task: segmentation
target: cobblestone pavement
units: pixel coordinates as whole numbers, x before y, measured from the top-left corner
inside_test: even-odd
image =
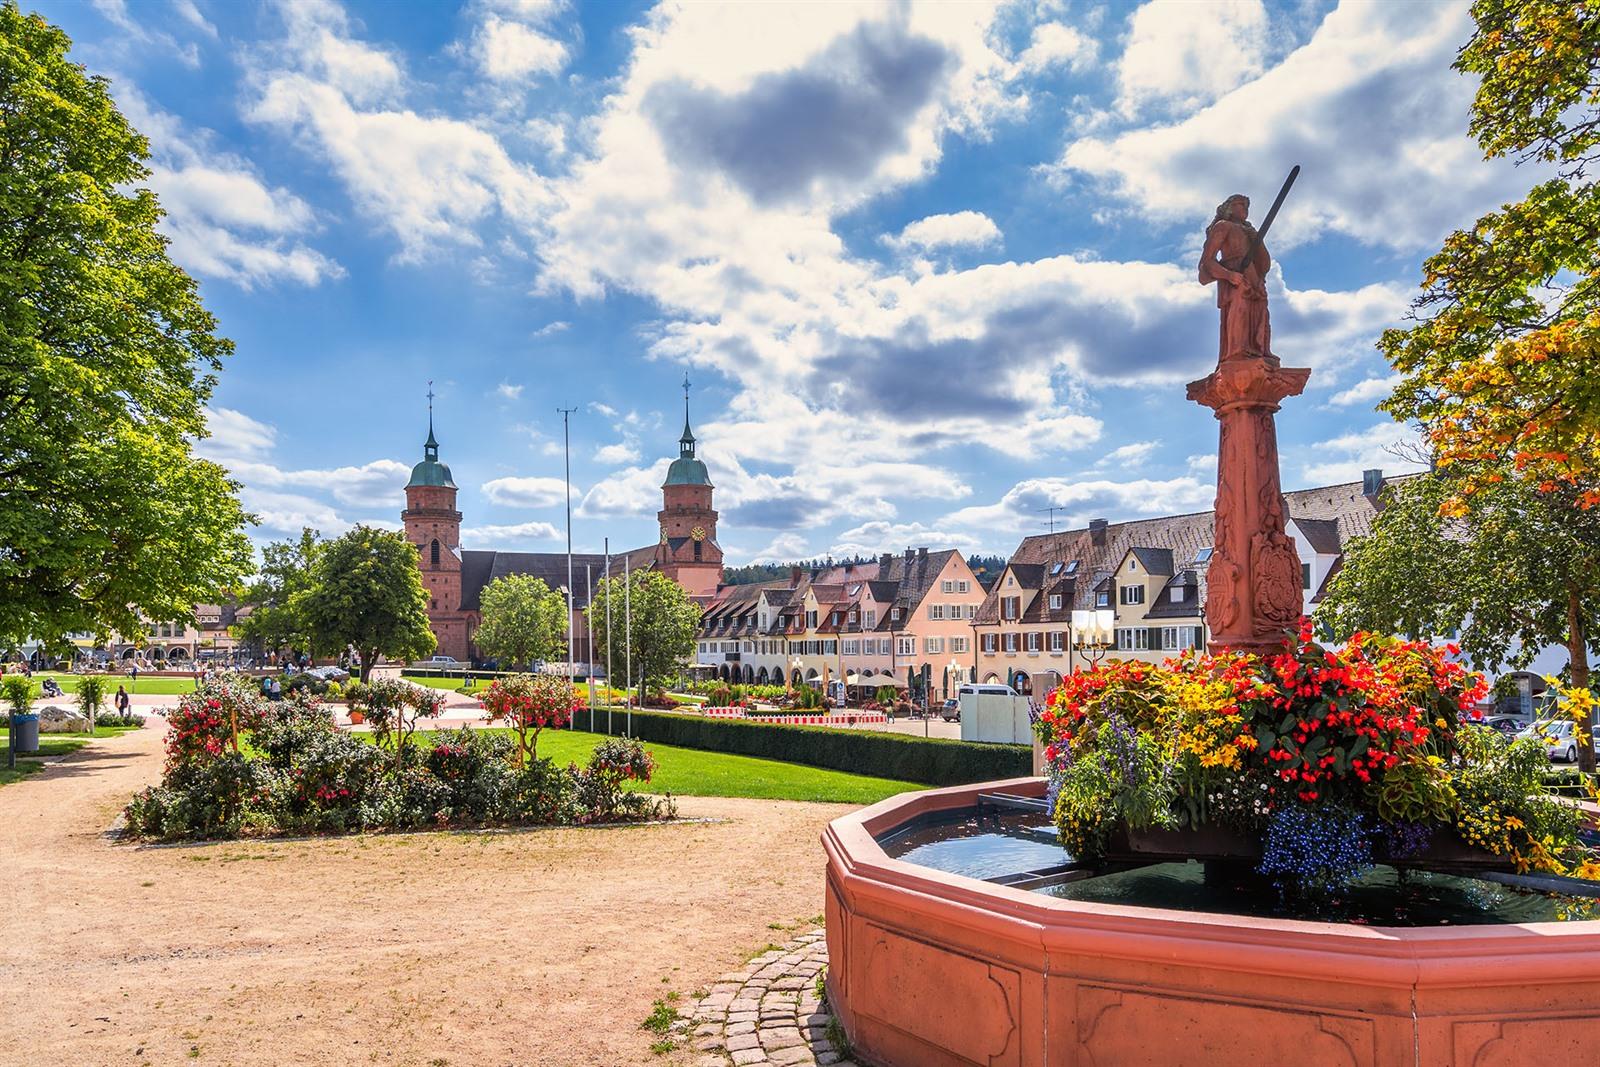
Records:
[[[696,1067],[720,1067],[768,1064],[825,1067],[856,1067],[833,1044],[827,1032],[832,1016],[818,994],[818,977],[826,967],[827,955],[823,932],[815,929],[753,959],[744,971],[724,974],[713,984],[709,993],[695,1005],[687,1022],[689,1044],[703,1054],[696,1062]]]

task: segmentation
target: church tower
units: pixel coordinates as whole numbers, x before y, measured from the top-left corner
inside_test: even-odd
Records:
[[[687,375],[684,382],[685,402],[685,423],[680,442],[680,453],[670,466],[663,487],[663,507],[658,514],[661,538],[657,553],[657,567],[664,574],[684,587],[692,598],[712,597],[721,583],[723,574],[723,554],[716,540],[717,513],[712,506],[713,488],[705,464],[696,457],[696,442],[691,430],[689,414],[689,381]]]
[[[440,462],[433,426],[431,382],[429,396],[429,428],[422,461],[415,465],[405,489],[407,506],[401,515],[406,536],[418,550],[423,583],[429,597],[428,611],[431,629],[438,640],[438,654],[452,656],[464,662],[468,660],[468,638],[466,620],[462,612],[462,590],[460,530],[462,516],[456,509],[457,489],[448,466]]]

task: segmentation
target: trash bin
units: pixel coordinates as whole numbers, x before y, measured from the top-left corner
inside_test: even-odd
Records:
[[[39,749],[39,714],[30,712],[22,715],[11,715],[10,720],[10,743],[13,751],[18,755],[38,753]]]

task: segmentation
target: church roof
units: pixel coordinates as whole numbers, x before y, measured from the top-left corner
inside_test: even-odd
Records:
[[[712,486],[705,464],[693,456],[692,450],[674,460],[670,466],[663,486],[680,485],[697,485]]]
[[[434,486],[455,489],[450,468],[437,460],[424,459],[413,467],[410,479],[405,487]]]
[[[550,589],[563,589],[567,583],[567,554],[563,552],[542,553],[468,549],[462,552],[462,611],[480,610],[482,589],[495,579],[511,575],[528,575],[542,579]],[[604,575],[607,558],[602,554],[574,553],[572,557],[574,588],[574,607],[580,610],[587,607],[589,584],[586,580],[585,567],[589,567],[594,583],[598,584]],[[625,558],[632,571],[648,570],[654,567],[654,545],[643,548],[615,553],[611,556],[611,576],[622,578]]]

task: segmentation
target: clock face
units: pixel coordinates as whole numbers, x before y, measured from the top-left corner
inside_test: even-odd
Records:
[[[707,535],[704,527],[696,526],[691,531],[690,537],[696,541],[703,541]]]

